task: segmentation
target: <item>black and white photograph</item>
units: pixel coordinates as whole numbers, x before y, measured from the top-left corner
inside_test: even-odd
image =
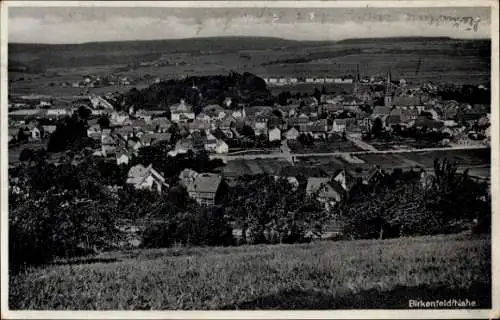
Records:
[[[2,2],[2,181],[2,319],[18,318],[23,311],[74,311],[82,317],[89,311],[152,311],[219,311],[238,311],[234,317],[249,311],[318,311],[335,317],[335,311],[387,310],[387,319],[429,311],[428,316],[489,317],[499,307],[494,282],[494,216],[498,187],[498,1],[427,1],[399,2],[358,1],[154,2],[84,1]]]

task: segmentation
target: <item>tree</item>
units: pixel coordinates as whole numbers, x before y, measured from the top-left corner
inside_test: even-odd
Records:
[[[317,99],[318,103],[321,99],[321,96],[322,94],[320,90],[316,87],[315,87],[313,95],[313,97]]]
[[[30,162],[34,160],[35,158],[33,149],[29,148],[24,148],[19,155],[19,161],[23,162],[26,161]]]
[[[101,129],[109,129],[110,127],[110,121],[109,117],[105,115],[100,115],[97,122],[98,123]]]
[[[305,190],[295,190],[285,178],[278,179],[265,175],[241,179],[238,184],[230,189],[225,212],[242,231],[242,241],[248,243],[277,242],[297,242],[305,240],[305,235],[308,230],[320,228],[327,215],[322,205],[313,198],[305,197]]]
[[[240,134],[246,137],[253,138],[255,138],[255,133],[252,127],[246,124],[245,124],[240,131]]]
[[[290,91],[284,91],[279,94],[277,98],[277,101],[279,105],[284,106],[288,104],[288,100],[291,98],[291,94]]]
[[[91,110],[88,108],[84,106],[80,106],[77,110],[77,114],[79,118],[86,121],[90,117],[91,113]]]
[[[17,141],[20,142],[26,142],[28,140],[28,136],[24,133],[24,129],[22,128],[21,127],[18,131],[17,137]]]
[[[373,123],[372,130],[372,134],[376,137],[378,137],[379,136],[383,129],[383,124],[381,119],[379,118],[381,117],[376,117]]]

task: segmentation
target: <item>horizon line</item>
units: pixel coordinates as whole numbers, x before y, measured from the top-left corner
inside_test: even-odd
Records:
[[[265,36],[238,36],[203,36],[197,37],[175,38],[153,39],[135,39],[125,40],[93,41],[67,43],[27,42],[9,42],[7,39],[7,44],[36,45],[46,45],[50,46],[65,45],[79,45],[103,43],[115,43],[138,42],[170,41],[191,40],[195,41],[205,39],[218,39],[241,38],[245,38],[249,39],[254,38],[283,40],[293,42],[314,42],[335,43],[344,41],[355,40],[397,39],[415,39],[419,38],[424,39],[441,39],[458,40],[477,41],[492,40],[491,37],[477,38],[465,38],[445,36],[401,36],[385,37],[387,36],[373,37],[346,38],[335,40],[306,40],[290,39],[281,37]]]

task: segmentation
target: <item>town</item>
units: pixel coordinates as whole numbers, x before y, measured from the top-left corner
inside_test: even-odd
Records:
[[[496,118],[491,79],[491,41],[486,34],[489,8],[459,8],[455,11],[436,7],[423,12],[417,8],[316,8],[169,8],[156,8],[80,7],[75,19],[71,8],[42,7],[9,8],[8,89],[6,94],[8,179],[2,202],[8,194],[8,226],[9,308],[16,310],[187,310],[408,308],[408,301],[427,297],[475,301],[475,308],[491,307],[491,263],[492,193],[491,146]],[[406,36],[401,24],[421,23],[403,17],[476,16],[484,20],[473,20],[470,32],[461,27],[438,37],[415,28]],[[113,18],[128,28],[130,34],[111,34]],[[352,17],[364,15],[394,19],[361,23]],[[65,32],[78,19],[78,30],[101,30],[97,32]],[[30,25],[19,27],[27,18],[41,21],[38,29]],[[358,30],[340,37],[333,35],[347,28]],[[57,25],[62,32],[41,32]],[[316,24],[315,33],[299,31]],[[246,35],[231,29],[237,22]],[[467,32],[467,37],[456,38],[458,31]],[[217,37],[202,34],[213,29]]]
[[[89,158],[100,159],[128,169],[122,178],[126,185],[161,193],[177,186],[183,186],[191,198],[200,204],[211,206],[222,203],[224,185],[235,186],[241,177],[267,175],[285,179],[296,189],[299,184],[298,176],[305,178],[305,192],[309,195],[316,194],[317,198],[328,210],[350,193],[355,181],[369,181],[379,173],[399,169],[432,172],[429,153],[443,154],[450,158],[463,155],[477,157],[481,150],[489,152],[490,134],[490,107],[485,104],[472,104],[436,98],[439,87],[430,83],[420,86],[410,85],[403,79],[393,80],[389,71],[384,80],[374,79],[362,80],[358,75],[353,83],[352,94],[330,94],[323,88],[301,95],[283,91],[269,105],[252,105],[246,102],[234,102],[238,97],[224,97],[220,104],[213,103],[194,107],[183,98],[165,108],[142,108],[135,103],[126,106],[124,97],[91,95],[72,97],[68,102],[55,97],[33,96],[11,96],[9,107],[9,156],[11,168],[28,163],[35,163],[41,149],[51,164],[60,165],[72,154],[71,163],[77,165]],[[479,161],[458,169],[468,169],[470,176],[480,181],[489,181],[489,164]],[[66,124],[69,131],[64,134],[62,122],[71,117],[85,119],[83,134],[68,132],[76,127]],[[80,150],[63,140],[75,135],[74,139],[86,139]],[[12,174],[10,188],[20,193],[23,188],[15,183],[16,177]],[[190,90],[201,97],[202,93],[193,80]],[[472,88],[479,97],[486,89],[482,85]],[[167,167],[168,159],[177,159],[178,167]],[[199,172],[187,163],[198,158]],[[234,227],[234,235],[241,235],[241,229]],[[200,164],[204,154],[207,158],[206,165]],[[324,233],[330,237],[342,231]],[[145,155],[155,151],[157,158]],[[263,79],[249,75],[258,81]],[[62,136],[57,138],[57,129]]]

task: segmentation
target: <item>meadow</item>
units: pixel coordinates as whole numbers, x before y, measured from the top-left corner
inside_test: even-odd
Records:
[[[408,299],[464,299],[475,300],[481,308],[489,308],[491,304],[491,238],[463,234],[382,240],[330,241],[290,245],[259,245],[234,247],[190,248],[184,247],[103,253],[99,256],[70,261],[59,261],[49,266],[32,269],[17,275],[11,275],[9,286],[9,305],[11,309],[122,310],[211,309],[331,309],[370,308],[408,308]]]

